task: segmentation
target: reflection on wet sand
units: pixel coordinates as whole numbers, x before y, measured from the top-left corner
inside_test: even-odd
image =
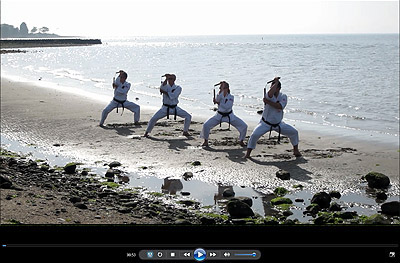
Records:
[[[183,185],[180,179],[167,177],[165,179],[164,177],[164,182],[161,187],[163,193],[168,194],[175,195],[177,192],[182,190],[183,189]]]

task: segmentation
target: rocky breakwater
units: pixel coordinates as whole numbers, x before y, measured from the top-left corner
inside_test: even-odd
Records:
[[[0,40],[0,45],[1,49],[14,48],[22,48],[43,47],[47,47],[70,46],[82,46],[102,44],[101,39],[89,39],[67,38],[51,38],[49,39],[4,39]]]

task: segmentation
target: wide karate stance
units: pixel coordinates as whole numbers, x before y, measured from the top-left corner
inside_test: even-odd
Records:
[[[281,88],[281,84],[279,78],[275,78],[272,82],[269,90],[266,95],[264,89],[264,98],[263,100],[265,105],[261,120],[254,130],[248,142],[247,149],[246,158],[249,158],[252,150],[256,148],[256,144],[259,138],[267,132],[273,130],[278,132],[281,134],[288,136],[293,147],[293,152],[296,157],[302,156],[298,149],[299,140],[298,131],[293,127],[287,124],[282,121],[283,117],[283,110],[287,104],[287,95],[280,92]]]
[[[234,96],[230,94],[229,83],[223,81],[215,85],[220,85],[220,90],[217,97],[214,96],[213,100],[214,104],[218,104],[218,110],[216,114],[212,117],[207,120],[203,125],[200,137],[204,139],[204,142],[202,146],[208,146],[208,140],[211,129],[217,125],[223,122],[227,122],[231,125],[235,127],[239,132],[239,143],[241,146],[245,146],[243,141],[246,135],[247,129],[247,124],[233,113],[232,108],[234,100]]]
[[[114,90],[114,98],[103,110],[100,122],[100,127],[104,127],[104,122],[109,114],[113,109],[117,108],[117,114],[118,112],[118,107],[122,107],[122,112],[126,108],[134,113],[134,124],[137,125],[139,121],[140,117],[140,106],[134,103],[127,100],[127,94],[130,89],[131,85],[130,83],[126,81],[128,74],[120,69],[119,74],[116,80],[114,80],[112,85]]]
[[[174,115],[175,121],[177,116],[184,118],[184,122],[183,135],[186,136],[190,136],[189,132],[189,128],[191,121],[192,116],[189,113],[177,106],[179,102],[178,98],[182,91],[182,89],[179,85],[175,85],[176,76],[173,74],[164,74],[166,78],[160,87],[160,91],[163,96],[163,105],[160,110],[155,113],[152,117],[148,123],[148,126],[144,135],[146,137],[148,137],[155,125],[158,120],[167,116],[168,120],[170,114]]]

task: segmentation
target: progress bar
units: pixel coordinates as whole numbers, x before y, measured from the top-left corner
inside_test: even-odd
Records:
[[[201,248],[198,248],[194,250],[177,249],[179,250],[167,250],[159,249],[161,250],[153,249],[146,250],[144,249],[139,251],[139,258],[142,260],[183,260],[194,259],[197,261],[202,261],[207,259],[218,260],[258,260],[261,256],[261,252],[258,250],[234,250],[224,249],[226,250],[219,249],[205,250]]]

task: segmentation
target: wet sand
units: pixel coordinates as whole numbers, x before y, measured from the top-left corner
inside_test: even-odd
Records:
[[[140,126],[133,125],[133,113],[126,109],[122,115],[114,111],[110,113],[105,123],[106,127],[102,128],[98,126],[101,113],[106,104],[89,98],[37,86],[33,84],[17,82],[2,78],[1,83],[1,131],[3,135],[27,144],[31,143],[43,148],[58,151],[63,155],[77,157],[87,163],[120,161],[126,170],[139,172],[145,175],[153,175],[161,178],[169,176],[180,176],[189,171],[193,173],[193,178],[213,184],[233,185],[251,187],[258,191],[265,193],[271,192],[278,186],[290,189],[299,183],[313,192],[334,190],[340,192],[361,191],[360,178],[373,170],[388,175],[392,185],[388,192],[389,196],[399,194],[399,158],[398,145],[389,146],[384,144],[378,145],[354,140],[350,141],[346,138],[326,136],[316,133],[299,131],[300,141],[299,148],[303,156],[297,159],[292,153],[292,147],[287,138],[283,139],[283,143],[276,145],[276,139],[268,141],[268,133],[261,138],[250,159],[243,158],[247,148],[239,146],[237,139],[239,133],[233,126],[229,132],[226,123],[216,127],[211,131],[209,147],[200,147],[203,141],[199,137],[204,119],[193,116],[190,128],[191,137],[182,136],[183,122],[178,116],[177,121],[164,118],[157,123],[149,138],[143,137],[148,121],[155,111],[146,108],[146,101],[136,101],[141,107],[141,115]],[[291,180],[281,180],[274,175],[280,169],[290,172]],[[256,123],[248,123],[247,141]],[[199,161],[202,165],[192,166],[193,161]],[[113,93],[110,89],[110,101]],[[210,109],[210,117],[214,114]],[[59,143],[60,147],[52,146]]]

